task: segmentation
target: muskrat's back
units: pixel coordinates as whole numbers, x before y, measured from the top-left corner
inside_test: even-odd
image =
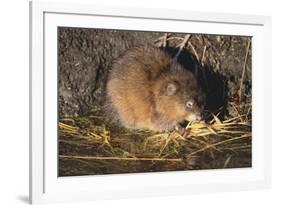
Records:
[[[193,114],[192,118],[199,118],[202,107],[198,102],[204,98],[199,99],[197,95],[200,91],[197,85],[197,81],[191,73],[182,67],[165,52],[158,48],[150,46],[134,48],[129,50],[115,61],[109,75],[107,83],[106,93],[111,105],[115,110],[122,125],[128,128],[141,129],[148,129],[156,131],[164,131],[173,129],[179,121],[187,119],[187,115]],[[186,109],[186,104],[189,99],[194,105],[194,111]]]

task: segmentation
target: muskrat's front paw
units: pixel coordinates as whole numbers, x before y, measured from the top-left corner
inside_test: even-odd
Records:
[[[181,135],[183,135],[185,132],[185,128],[184,128],[180,125],[179,124],[175,126],[175,130]]]

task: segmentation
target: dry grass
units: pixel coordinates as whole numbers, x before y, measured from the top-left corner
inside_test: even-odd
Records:
[[[161,171],[177,169],[193,169],[208,168],[207,161],[211,159],[215,161],[220,157],[220,163],[211,168],[222,168],[236,166],[240,165],[228,166],[232,160],[233,156],[251,152],[251,124],[247,114],[240,114],[241,109],[245,113],[245,106],[251,107],[248,104],[243,107],[235,107],[238,115],[222,121],[215,114],[210,122],[198,122],[190,123],[186,126],[184,134],[180,134],[176,131],[160,133],[156,133],[145,130],[129,130],[122,128],[113,128],[106,125],[102,115],[96,115],[90,118],[62,119],[59,123],[59,141],[61,146],[59,158],[62,163],[69,160],[74,161],[86,162],[89,166],[93,162],[101,161],[104,166],[111,167],[109,171],[103,173],[130,172],[131,164],[125,166],[122,164],[116,169],[120,161],[125,161],[130,162],[134,161],[138,163],[142,161],[148,162],[153,164],[160,162],[165,163],[155,169]],[[68,146],[72,149],[62,149]],[[206,161],[202,167],[202,160]],[[116,172],[111,168],[115,166]],[[180,165],[180,167],[175,166],[175,163]]]

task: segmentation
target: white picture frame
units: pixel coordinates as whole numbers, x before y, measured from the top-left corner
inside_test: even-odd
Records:
[[[171,195],[228,191],[235,191],[266,188],[271,187],[271,108],[271,59],[271,18],[264,16],[194,12],[179,10],[166,10],[147,8],[136,8],[111,7],[89,4],[40,1],[30,2],[30,203],[39,204],[54,202],[67,202],[135,197]],[[67,177],[57,177],[57,63],[56,59],[57,47],[57,26],[122,29],[138,30],[165,31],[170,29],[176,32],[245,35],[253,36],[253,56],[252,60],[253,70],[253,163],[252,168],[190,171],[155,173],[120,174],[101,176]]]

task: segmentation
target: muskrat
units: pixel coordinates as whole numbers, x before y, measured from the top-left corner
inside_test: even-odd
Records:
[[[205,96],[197,81],[196,77],[187,69],[183,67],[165,51],[159,48],[151,46],[134,47],[126,51],[122,56],[115,60],[109,74],[106,86],[106,92],[107,98],[110,102],[110,106],[114,109],[118,119],[124,127],[135,129],[148,129],[154,131],[169,131],[182,128],[179,123],[185,120],[190,121],[196,121],[200,120],[205,103]]]

